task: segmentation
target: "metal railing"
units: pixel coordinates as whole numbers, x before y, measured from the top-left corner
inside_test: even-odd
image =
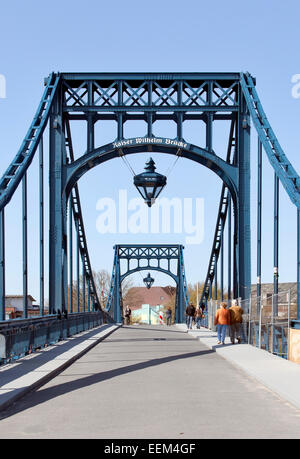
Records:
[[[241,325],[241,338],[243,343],[247,343],[281,357],[287,359],[288,357],[288,331],[292,320],[297,318],[297,304],[292,302],[290,290],[280,292],[277,294],[265,294],[259,297],[254,296],[250,299],[244,300],[232,300],[229,305],[227,300],[223,301],[230,307],[233,301],[242,307],[243,311],[243,321]],[[220,300],[212,300],[207,303],[207,309],[203,323],[205,327],[215,331],[214,319],[221,302]]]
[[[102,311],[93,312],[75,313],[68,315],[51,315],[28,319],[19,319],[0,321],[0,365],[5,364],[43,348],[56,343],[69,337],[94,328],[106,323],[111,323],[111,319],[109,315]]]

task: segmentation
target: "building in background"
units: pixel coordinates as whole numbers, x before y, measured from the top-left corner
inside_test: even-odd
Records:
[[[167,286],[163,287],[151,287],[149,290],[145,287],[132,287],[124,299],[124,309],[128,303],[132,311],[132,322],[137,322],[151,324],[160,324],[160,312],[163,312],[172,300],[176,291],[176,288],[171,286]]]
[[[23,317],[23,295],[5,295],[5,309],[6,319],[10,319],[21,318]],[[36,300],[30,295],[27,296],[28,312],[28,317],[40,315],[40,309],[39,305],[33,304]]]

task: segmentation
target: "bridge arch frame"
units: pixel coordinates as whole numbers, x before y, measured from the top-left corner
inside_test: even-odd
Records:
[[[119,156],[148,151],[179,155],[212,169],[223,181],[223,188],[228,190],[227,201],[232,201],[234,206],[233,269],[233,297],[249,298],[251,281],[250,250],[250,127],[249,111],[244,96],[240,89],[240,74],[116,74],[61,74],[61,83],[51,106],[50,121],[50,235],[49,250],[50,259],[49,280],[49,291],[50,305],[62,305],[62,309],[66,308],[67,300],[67,223],[66,219],[68,203],[68,199],[81,176],[93,167]],[[67,162],[67,150],[71,144],[70,122],[74,120],[85,120],[87,124],[87,150],[79,159]],[[228,139],[227,156],[225,160],[215,154],[213,150],[213,123],[218,120],[232,120]],[[117,124],[117,138],[109,144],[95,148],[94,141],[94,124],[101,119],[114,119]],[[190,144],[184,139],[183,124],[190,119],[198,119],[206,125],[206,144],[204,148]],[[154,137],[152,129],[153,123],[160,119],[173,120],[177,126],[177,137],[174,139]],[[143,119],[147,124],[147,133],[145,137],[124,139],[123,123],[136,119]],[[209,275],[211,285],[216,266],[219,250],[214,250],[215,267]],[[225,217],[221,211],[220,217],[223,221]]]

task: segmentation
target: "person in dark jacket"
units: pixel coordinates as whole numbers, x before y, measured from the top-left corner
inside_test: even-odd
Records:
[[[172,312],[171,307],[168,307],[166,311],[166,321],[167,325],[171,325],[172,319]]]
[[[230,316],[230,335],[231,343],[235,345],[235,337],[237,337],[238,344],[239,343],[241,343],[241,325],[243,321],[243,317],[244,312],[243,310],[235,301],[233,305],[229,308]]]
[[[187,327],[188,329],[192,329],[192,325],[195,314],[195,308],[193,304],[191,302],[188,307],[186,309],[186,319]]]
[[[128,304],[125,309],[125,325],[130,325],[131,311],[130,307],[129,306]]]

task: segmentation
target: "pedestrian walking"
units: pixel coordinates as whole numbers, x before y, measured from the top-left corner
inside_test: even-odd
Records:
[[[130,307],[129,306],[128,304],[125,309],[125,325],[130,325],[131,311]]]
[[[218,342],[218,344],[225,344],[225,339],[227,328],[230,324],[230,313],[228,309],[227,311],[227,304],[223,302],[222,302],[219,309],[217,310],[214,322],[214,325],[217,326]]]
[[[202,307],[201,309],[199,305],[198,304],[196,308],[195,315],[196,325],[197,329],[200,329],[201,325],[201,321],[203,317]]]
[[[237,338],[238,343],[241,343],[241,325],[243,321],[243,317],[242,317],[244,313],[243,309],[237,304],[235,300],[234,299],[235,303],[229,308],[230,316],[230,335],[231,343],[235,345],[235,338]]]
[[[187,327],[188,329],[192,329],[193,320],[195,315],[195,308],[193,304],[191,302],[186,309],[186,321]]]
[[[168,307],[166,311],[166,321],[167,325],[171,325],[172,319],[172,312],[171,307]]]

